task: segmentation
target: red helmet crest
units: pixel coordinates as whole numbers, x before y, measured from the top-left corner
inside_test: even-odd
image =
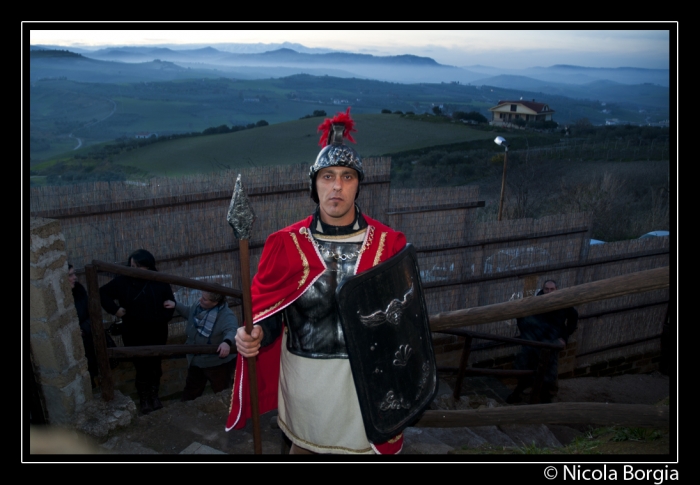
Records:
[[[355,122],[350,116],[350,107],[348,107],[345,113],[339,111],[334,118],[329,119],[327,118],[319,125],[317,130],[322,132],[321,136],[319,140],[319,145],[323,147],[327,146],[330,142],[332,134],[332,126],[335,124],[344,124],[343,134],[343,138],[355,143],[355,141],[350,133],[357,130],[354,128]]]

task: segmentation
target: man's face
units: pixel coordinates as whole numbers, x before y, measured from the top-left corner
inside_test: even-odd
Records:
[[[320,169],[316,177],[316,189],[318,193],[321,219],[324,223],[337,226],[341,226],[351,224],[355,218],[354,203],[359,184],[358,173],[353,169],[347,167],[335,166]]]
[[[557,288],[555,284],[553,282],[549,281],[545,283],[543,287],[543,293],[545,294],[550,293],[556,290]]]
[[[71,288],[74,288],[77,280],[77,276],[76,276],[74,268],[70,268],[68,274],[68,278]]]
[[[209,309],[213,308],[218,305],[219,302],[211,297],[210,293],[202,291],[199,301],[200,306],[204,309]]]

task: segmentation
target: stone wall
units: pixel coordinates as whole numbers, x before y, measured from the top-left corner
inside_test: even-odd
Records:
[[[40,218],[30,218],[30,282],[29,295],[30,303],[29,336],[36,381],[41,388],[42,404],[50,424],[68,424],[82,405],[94,398],[73,298],[67,276],[68,266],[64,237],[59,220]],[[166,397],[178,394],[184,387],[187,370],[187,362],[184,356],[163,358],[160,396]],[[115,389],[127,396],[135,396],[136,391],[134,382],[135,372],[132,361],[121,361],[112,372]],[[168,338],[167,344],[184,344],[185,337],[179,334]],[[121,338],[115,337],[119,343]]]
[[[30,305],[29,320],[22,319],[22,325],[29,325],[30,350],[35,369],[35,379],[41,388],[47,421],[52,424],[67,424],[73,420],[76,410],[92,397],[91,385],[75,307],[67,275],[68,271],[64,239],[59,222],[51,219],[31,218],[30,223],[30,250],[29,293]],[[23,328],[23,336],[27,335]]]

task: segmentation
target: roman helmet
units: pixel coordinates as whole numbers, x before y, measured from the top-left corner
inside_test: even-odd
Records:
[[[344,166],[357,170],[359,182],[363,181],[364,173],[361,158],[354,149],[344,144],[344,138],[355,143],[350,132],[357,131],[354,127],[355,122],[350,116],[350,106],[345,113],[339,112],[332,119],[327,118],[318,126],[318,131],[322,132],[319,143],[322,148],[317,157],[315,162],[310,168],[309,174],[310,182],[310,196],[315,202],[319,203],[318,195],[315,184],[316,173],[323,168],[334,166]],[[359,194],[359,186],[355,197]]]

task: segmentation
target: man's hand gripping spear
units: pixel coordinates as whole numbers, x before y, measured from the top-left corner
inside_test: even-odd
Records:
[[[238,174],[227,217],[227,221],[233,229],[234,235],[239,241],[240,268],[242,283],[243,305],[243,314],[246,333],[250,336],[253,329],[252,306],[250,275],[250,261],[248,241],[250,237],[250,232],[255,219],[255,215],[250,206],[249,201],[243,189],[241,181],[241,175]],[[258,400],[258,394],[255,357],[248,357],[246,360],[248,364],[248,373],[250,385],[250,393],[255,454],[262,454],[260,431]]]

